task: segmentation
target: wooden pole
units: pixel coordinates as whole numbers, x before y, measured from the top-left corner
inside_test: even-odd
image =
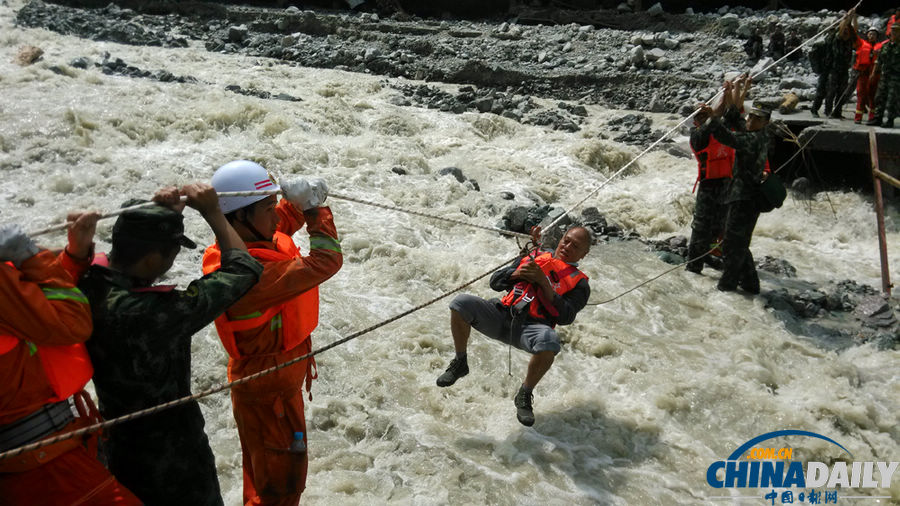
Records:
[[[877,177],[899,189],[900,189],[900,180],[897,179],[881,171],[876,169],[877,170],[873,170],[873,174]]]
[[[883,204],[881,186],[881,182],[878,176],[883,173],[879,170],[879,161],[875,128],[869,128],[869,134],[870,154],[872,162],[872,172],[875,200],[875,207],[877,222],[881,266],[882,282],[882,291],[887,297],[891,297],[891,287],[888,263]]]

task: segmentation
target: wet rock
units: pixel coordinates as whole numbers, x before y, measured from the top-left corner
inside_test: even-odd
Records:
[[[627,114],[627,115],[611,120],[608,124],[610,130],[616,132],[625,132],[620,135],[613,137],[613,140],[630,144],[643,144],[655,141],[651,127],[652,123],[652,119],[640,114]]]
[[[228,29],[228,40],[231,42],[238,43],[242,42],[247,38],[249,31],[248,27],[245,25],[238,25],[236,26],[230,26]]]
[[[499,195],[504,200],[513,200],[515,199],[515,195],[511,192],[507,191],[501,191]]]
[[[557,108],[565,110],[577,116],[584,117],[588,115],[587,109],[581,105],[574,105],[563,102],[557,104]]]
[[[406,170],[405,169],[401,167],[396,166],[391,168],[391,172],[392,172],[398,175],[406,175],[408,174]]]
[[[443,168],[438,171],[438,174],[442,176],[447,175],[452,175],[458,182],[463,183],[467,180],[462,171],[462,170],[456,167],[446,167],[448,168]]]
[[[564,209],[560,208],[550,208],[545,218],[538,224],[541,228],[543,247],[552,249],[556,247],[568,228],[573,223],[570,217],[566,214]],[[551,227],[554,222],[556,224]]]
[[[525,223],[529,216],[529,212],[530,208],[525,206],[514,206],[507,209],[502,216],[499,228],[501,228],[515,232],[525,232]]]
[[[476,100],[471,103],[478,111],[482,113],[491,112],[494,102],[492,98],[487,97]]]
[[[70,61],[69,64],[71,67],[81,69],[87,69],[90,65],[90,61],[85,57],[79,57]]]
[[[547,110],[543,110],[531,115],[524,119],[524,123],[551,127],[555,130],[559,130],[571,132],[579,131],[581,127],[570,118],[561,114],[557,111]]]
[[[667,251],[658,251],[657,255],[659,259],[668,264],[675,265],[680,265],[686,261],[686,257]]]
[[[865,325],[874,328],[886,328],[895,326],[898,322],[890,305],[887,300],[880,295],[870,295],[861,300],[852,314]]]
[[[14,60],[15,63],[21,66],[25,66],[30,65],[41,59],[44,53],[42,49],[31,45],[20,48]]]
[[[775,274],[782,277],[789,278],[795,278],[797,274],[796,268],[789,263],[788,261],[766,255],[761,260],[757,260],[756,263],[757,269]]]

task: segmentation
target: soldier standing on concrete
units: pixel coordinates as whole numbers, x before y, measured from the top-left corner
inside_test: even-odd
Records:
[[[818,110],[824,99],[825,109],[825,115],[838,119],[842,118],[841,107],[843,99],[840,95],[848,81],[852,52],[857,38],[851,21],[855,16],[855,10],[851,10],[844,18],[836,31],[827,36],[824,42],[825,48],[820,65],[821,71],[818,78],[816,93],[811,109],[811,115],[818,117]],[[811,53],[810,59],[815,58]]]
[[[866,124],[876,126],[880,124],[886,128],[893,128],[894,119],[900,112],[900,30],[894,29],[891,34],[891,39],[881,47],[877,57],[873,73],[881,73],[875,100],[875,117]]]

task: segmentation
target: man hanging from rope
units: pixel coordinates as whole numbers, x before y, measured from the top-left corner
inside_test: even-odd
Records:
[[[92,239],[99,213],[70,214],[69,244],[63,252],[55,254],[38,247],[19,225],[0,226],[0,375],[0,453],[5,451],[93,424],[99,419],[90,397],[83,389],[91,378],[93,369],[84,344],[92,330],[90,307],[83,293],[75,287],[74,279],[88,268],[93,248]],[[13,506],[54,506],[64,504],[97,504],[138,505],[142,502],[119,483],[97,458],[97,434],[65,440],[0,461],[0,503]]]
[[[152,199],[158,204],[121,213],[112,230],[112,249],[108,258],[97,260],[79,285],[90,300],[95,329],[87,345],[95,367],[94,381],[102,414],[109,419],[191,395],[191,338],[249,290],[258,280],[263,267],[247,254],[246,248],[219,209],[217,192],[209,185],[200,183],[178,188],[162,188]],[[214,458],[203,428],[205,423],[197,400],[109,428],[107,442],[104,446],[110,470],[146,504],[223,505]],[[184,235],[181,194],[187,197],[186,205],[199,211],[215,234],[224,252],[221,270],[190,283],[185,291],[170,286],[152,286],[155,281],[170,269],[181,247],[196,248],[196,244]]]
[[[724,253],[724,271],[716,287],[722,291],[734,291],[738,285],[749,293],[758,294],[760,290],[759,280],[749,247],[755,225],[760,213],[759,201],[762,197],[759,188],[764,176],[768,153],[769,137],[766,127],[769,123],[770,112],[757,108],[751,109],[747,117],[744,131],[732,132],[719,116],[726,116],[731,125],[740,114],[737,106],[733,101],[734,96],[731,83],[725,82],[724,99],[716,111],[702,103],[700,112],[708,117],[708,128],[713,137],[723,144],[735,149],[735,159],[730,183],[725,201],[728,207],[723,247]]]
[[[276,196],[224,197],[219,200],[221,207],[253,256],[263,263],[264,269],[259,283],[216,321],[216,329],[229,356],[228,379],[236,380],[309,353],[311,349],[310,335],[318,323],[318,285],[333,276],[342,266],[343,257],[331,211],[323,206],[328,189],[323,180],[294,178],[281,185],[285,196],[279,203]],[[302,385],[309,389],[315,365],[314,359],[306,359],[270,375],[234,387],[231,392],[233,411],[241,442],[243,461],[243,504],[297,505],[305,487],[308,462],[307,454],[289,451],[295,438],[306,440],[306,431]],[[221,166],[212,177],[212,183],[218,192],[268,190],[279,190],[264,167],[251,161],[239,160]],[[219,268],[221,244],[213,244],[204,253],[203,270],[208,274]],[[302,256],[290,237],[305,225],[310,237],[310,255]]]
[[[553,252],[547,251],[522,256],[510,266],[494,272],[490,280],[491,289],[508,292],[503,298],[487,300],[467,294],[458,295],[450,304],[451,315],[450,322],[456,355],[445,372],[436,379],[438,387],[448,387],[469,373],[466,349],[472,326],[487,337],[509,343],[532,354],[524,381],[513,398],[519,422],[529,427],[535,423],[533,408],[533,389],[552,365],[555,356],[561,349],[559,337],[554,329],[555,325],[571,324],[580,310],[586,305],[590,295],[588,277],[577,268],[577,264],[589,251],[592,239],[589,231],[583,227],[573,227],[567,231]],[[536,228],[532,236],[536,245],[539,241],[540,229]]]

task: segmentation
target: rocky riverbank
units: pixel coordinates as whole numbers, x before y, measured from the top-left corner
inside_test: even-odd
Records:
[[[202,4],[188,11],[173,4],[171,13],[143,13],[111,4],[102,9],[82,9],[33,0],[18,12],[18,23],[92,39],[142,45],[176,47],[201,42],[208,50],[268,57],[309,67],[330,68],[487,88],[513,95],[552,98],[633,110],[688,113],[697,102],[712,98],[721,80],[732,73],[763,69],[771,60],[747,61],[742,42],[755,28],[767,33],[772,25],[806,39],[837,19],[840,13],[825,11],[814,13],[785,10],[760,12],[744,8],[724,9],[711,13],[667,13],[656,7],[641,13],[628,12],[628,6],[582,18],[592,24],[521,24],[518,17],[502,22],[440,21],[397,14],[384,18],[372,13],[332,12]],[[758,78],[754,97],[779,97],[786,91],[793,91],[803,99],[811,98],[815,79],[805,59],[781,65]],[[460,100],[470,110],[496,112],[475,101]],[[533,12],[520,14],[521,21],[533,23],[542,18]],[[861,26],[877,24],[878,19],[862,19]],[[562,113],[577,124],[577,117],[569,112]],[[461,109],[453,103],[448,110]]]

